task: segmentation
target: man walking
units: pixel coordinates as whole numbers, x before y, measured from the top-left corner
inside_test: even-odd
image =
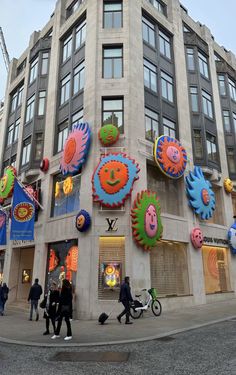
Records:
[[[121,323],[121,317],[124,315],[126,315],[126,319],[125,324],[132,324],[129,319],[130,315],[130,302],[133,302],[133,299],[131,293],[131,289],[129,284],[129,280],[130,281],[128,276],[126,276],[123,283],[122,284],[120,289],[119,302],[123,302],[122,303],[124,307],[124,310],[117,316],[117,320]]]
[[[29,320],[32,321],[33,311],[33,309],[35,309],[36,317],[36,321],[40,320],[39,319],[38,306],[38,302],[42,293],[42,289],[41,285],[38,284],[39,281],[37,277],[33,286],[31,286],[29,294],[28,301],[31,301],[30,317]]]

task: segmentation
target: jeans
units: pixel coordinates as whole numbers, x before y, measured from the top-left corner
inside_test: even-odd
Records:
[[[38,300],[31,300],[31,304],[30,315],[30,319],[32,319],[33,313],[33,308],[35,311],[36,315],[36,319],[37,319],[39,315],[38,310]]]

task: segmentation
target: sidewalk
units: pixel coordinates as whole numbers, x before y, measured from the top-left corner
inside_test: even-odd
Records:
[[[161,317],[155,317],[150,314],[133,321],[133,325],[119,324],[113,315],[113,319],[108,319],[107,323],[102,326],[95,320],[91,321],[76,320],[72,322],[73,339],[67,343],[62,338],[66,336],[65,327],[65,322],[63,322],[61,333],[61,338],[55,340],[51,340],[52,335],[46,336],[42,336],[45,329],[45,321],[41,316],[38,322],[28,320],[29,314],[24,311],[19,311],[9,306],[6,310],[6,315],[0,318],[0,342],[37,346],[50,346],[54,347],[67,346],[85,346],[115,344],[126,342],[131,342],[144,341],[154,339],[201,327],[207,325],[236,318],[236,299],[230,299],[230,300],[187,308],[168,312],[163,311]]]

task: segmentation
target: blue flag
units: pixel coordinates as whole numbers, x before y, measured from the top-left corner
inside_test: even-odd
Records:
[[[4,212],[0,210],[0,245],[6,245],[6,216],[5,212]]]
[[[15,178],[14,186],[13,201],[11,219],[11,223],[10,240],[34,240],[34,229],[35,209],[34,202],[30,198],[26,192],[21,187]]]

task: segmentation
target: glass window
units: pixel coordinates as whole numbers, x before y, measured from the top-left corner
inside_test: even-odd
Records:
[[[16,120],[14,130],[13,142],[16,142],[18,139],[19,132],[20,122],[20,118]]]
[[[16,154],[11,157],[10,165],[16,168]]]
[[[124,133],[123,112],[123,98],[119,98],[121,99],[103,99],[102,104],[102,125],[111,124],[115,125],[118,128],[120,133],[122,134]]]
[[[83,43],[85,42],[86,34],[86,21],[83,21],[76,29],[76,34],[75,39],[76,37],[75,44],[75,49],[76,49],[80,48]]]
[[[40,160],[42,159],[43,149],[43,133],[36,133],[35,136],[35,141],[34,158],[36,160]]]
[[[211,118],[213,118],[213,108],[212,99],[211,95],[210,95],[204,90],[202,90],[202,95],[203,107],[203,111],[205,115]]]
[[[166,6],[158,0],[153,0],[153,5],[158,11],[164,15],[166,14]]]
[[[234,149],[232,148],[227,148],[227,157],[228,163],[229,173],[235,174],[236,172],[236,161],[234,153]]]
[[[230,94],[231,100],[232,98],[235,102],[236,100],[236,85],[234,81],[233,81],[229,78],[228,77],[229,87]]]
[[[226,91],[225,80],[225,76],[223,75],[218,75],[219,88],[220,94],[221,95],[223,96],[226,95]]]
[[[121,47],[104,47],[103,50],[103,78],[121,78],[123,75],[122,61],[123,57],[122,58],[123,52],[122,53],[123,48]]]
[[[149,60],[144,59],[144,86],[150,89],[155,92],[157,92],[157,67],[148,61]]]
[[[46,96],[46,91],[40,91],[39,94],[38,112],[38,116],[41,116],[45,114],[45,110]]]
[[[29,84],[30,84],[36,79],[38,71],[38,56],[31,64],[30,69],[30,73]]]
[[[198,56],[199,68],[200,72],[205,78],[209,78],[208,62],[207,59],[202,53],[198,52]]]
[[[22,101],[23,91],[24,87],[22,86],[21,86],[18,91],[17,108],[18,107],[21,105]]]
[[[122,1],[112,2],[114,1],[106,1],[104,2],[103,27],[106,28],[121,28],[122,26]]]
[[[18,95],[16,91],[12,96],[11,99],[11,106],[10,113],[14,112],[16,110],[17,102],[17,95]]]
[[[42,60],[41,75],[44,75],[48,73],[48,66],[49,58],[49,54],[50,53],[46,52],[42,54]]]
[[[197,159],[203,159],[203,150],[202,139],[201,130],[194,129],[193,132],[194,151],[194,157]]]
[[[143,39],[143,40],[152,46],[155,47],[155,26],[150,21],[143,17],[142,20]]]
[[[63,49],[62,56],[63,54],[62,61],[62,62],[66,61],[71,55],[72,51],[72,36],[71,34],[68,38],[63,41]]]
[[[31,143],[31,137],[27,138],[23,143],[22,158],[21,166],[22,164],[22,166],[28,163],[30,159]]]
[[[173,78],[171,77],[167,74],[162,71],[161,72],[161,83],[162,93],[162,97],[171,102],[173,102]]]
[[[84,82],[85,68],[84,61],[78,65],[74,70],[73,90],[73,95],[74,95],[84,88]]]
[[[217,154],[216,137],[208,133],[206,135],[207,149],[208,159],[212,161],[217,162],[218,160]]]
[[[159,117],[157,113],[145,107],[145,133],[146,139],[151,141],[154,142],[155,140],[159,135]]]
[[[63,185],[65,177],[61,175],[54,176],[53,181],[52,204],[51,213],[51,217],[55,217],[77,211],[79,211],[80,205],[80,194],[81,178],[78,174],[72,177],[73,184],[73,188],[71,194],[65,194],[63,190]],[[55,194],[56,190],[58,191],[58,194]]]
[[[186,49],[187,57],[187,66],[188,70],[193,71],[195,70],[194,53],[194,52],[193,48],[188,48]]]
[[[233,119],[234,131],[236,135],[236,113],[233,112]]]
[[[83,109],[81,109],[81,110],[72,115],[71,123],[71,127],[74,127],[72,126],[78,123],[83,122]]]
[[[164,117],[163,118],[163,131],[164,135],[165,135],[175,138],[176,136],[176,126],[175,122],[172,121]]]
[[[223,121],[225,130],[226,131],[224,132],[231,133],[230,117],[230,114],[228,110],[224,110],[223,113]]]
[[[61,90],[60,101],[60,105],[64,104],[69,98],[70,96],[70,74],[68,74],[61,82]]]
[[[13,141],[14,125],[15,124],[11,124],[8,128],[7,139],[7,146],[11,145]]]
[[[197,112],[199,111],[198,98],[198,91],[197,87],[190,87],[190,95],[191,105],[191,109],[193,112]]]
[[[32,97],[27,100],[26,113],[26,117],[25,121],[26,123],[33,119],[34,114],[35,98],[35,93]]]
[[[58,132],[57,152],[61,152],[63,150],[65,142],[67,138],[68,134],[68,119],[63,122],[63,123],[59,125]]]
[[[171,59],[171,44],[170,39],[166,34],[161,31],[159,31],[159,35],[160,51],[161,54],[170,59]]]

